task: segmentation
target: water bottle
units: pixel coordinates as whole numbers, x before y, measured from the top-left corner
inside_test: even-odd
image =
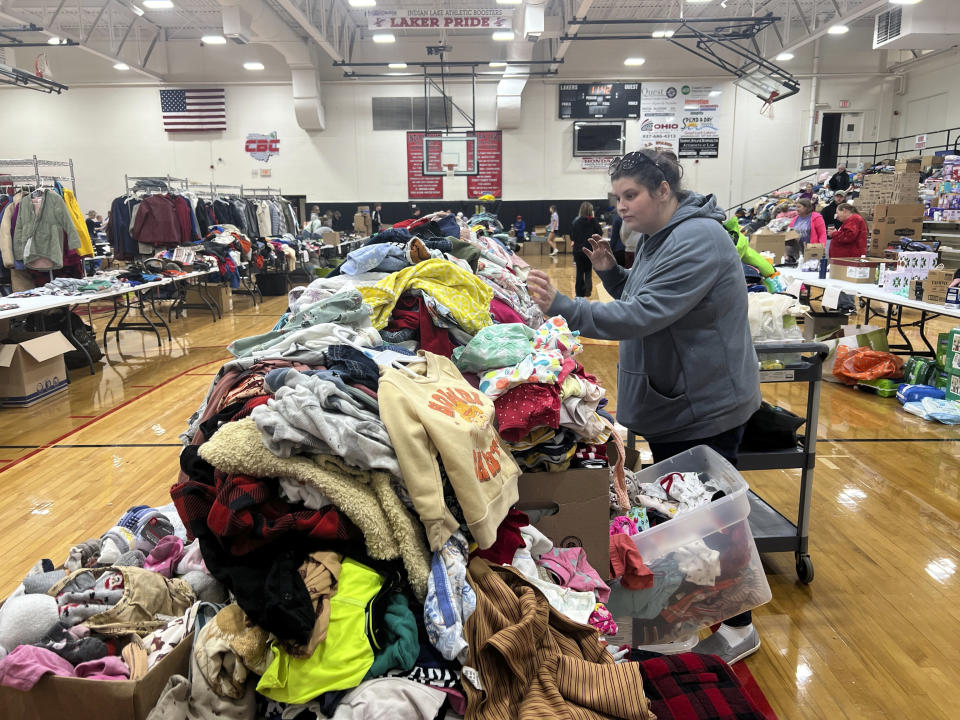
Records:
[[[818,275],[819,279],[825,279],[827,276],[828,261],[827,257],[821,257],[819,261],[818,270]]]

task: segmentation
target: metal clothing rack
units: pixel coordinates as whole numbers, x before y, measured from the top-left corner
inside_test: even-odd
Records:
[[[134,181],[134,190],[138,185],[140,188],[153,189],[162,191],[175,190],[185,190],[189,189],[189,180],[185,178],[176,178],[168,175],[164,176],[129,176],[125,174],[125,192],[130,194],[131,190],[130,182]],[[172,186],[175,184],[181,184],[183,188],[176,188]]]
[[[30,158],[20,159],[0,159],[0,168],[6,167],[23,169],[32,168],[32,174],[0,175],[0,184],[12,184],[33,182],[34,186],[40,186],[44,180],[59,181],[69,181],[73,192],[76,193],[76,182],[72,158],[65,161],[55,160],[43,160],[34,155]],[[65,167],[69,169],[69,175],[54,175],[41,173],[41,168],[51,168],[53,167]]]

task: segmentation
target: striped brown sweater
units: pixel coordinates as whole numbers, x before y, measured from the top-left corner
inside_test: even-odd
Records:
[[[600,643],[596,629],[573,622],[552,608],[544,596],[512,568],[496,566],[476,557],[469,565],[468,579],[477,596],[476,610],[466,623],[465,633],[470,649],[464,673],[463,685],[468,702],[466,717],[470,720],[545,720],[549,718],[568,720],[599,720],[609,718],[629,720],[656,720],[648,707],[638,666],[634,663],[616,664]],[[478,670],[482,690],[471,685],[469,667]]]

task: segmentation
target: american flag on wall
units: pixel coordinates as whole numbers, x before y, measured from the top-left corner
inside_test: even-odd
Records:
[[[226,129],[225,103],[225,92],[223,88],[213,89],[182,89],[160,90],[161,102],[164,130],[168,132],[197,131],[220,131]]]

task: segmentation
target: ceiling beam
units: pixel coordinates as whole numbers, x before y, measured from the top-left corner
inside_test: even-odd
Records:
[[[872,12],[885,8],[889,6],[889,0],[873,0],[861,5],[858,9],[839,14],[813,31],[795,41],[791,41],[789,34],[786,34],[787,44],[781,49],[770,55],[778,54],[782,52],[794,52],[828,34],[829,28],[838,23],[846,24],[862,17]]]
[[[346,36],[345,26],[350,19],[342,16],[340,31],[332,36],[325,32],[325,28],[337,25],[334,15],[335,11],[334,3],[331,2],[326,10],[330,15],[321,18],[321,28],[316,26],[297,0],[273,0],[293,18],[300,27],[315,42],[336,62],[343,62],[346,58],[350,38]],[[310,3],[304,3],[308,12],[312,7]],[[323,13],[323,5],[320,12]]]
[[[50,36],[56,36],[65,37],[80,48],[89,53],[113,63],[117,61],[118,57],[95,46],[88,44],[86,40],[81,41],[43,26],[41,18],[32,18],[12,13],[9,8],[5,8],[0,11],[0,17],[6,18],[13,22],[24,24],[33,24],[41,27],[39,31]],[[165,82],[167,78],[145,68],[149,55],[142,63],[126,61],[131,69],[156,81]]]

